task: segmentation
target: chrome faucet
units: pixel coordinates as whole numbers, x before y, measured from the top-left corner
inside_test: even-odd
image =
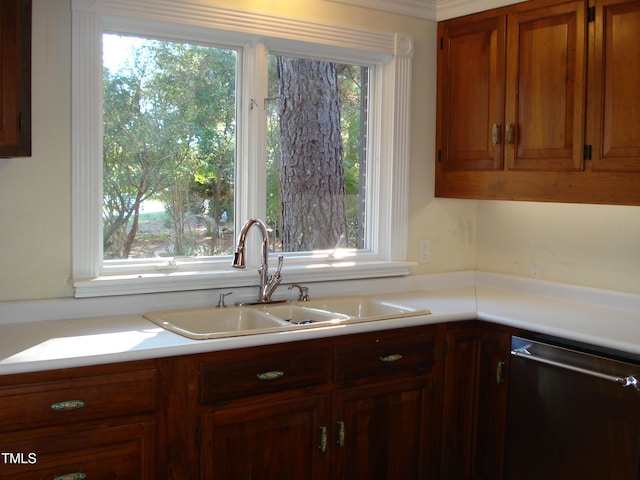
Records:
[[[256,218],[251,218],[244,223],[239,236],[232,266],[235,268],[245,268],[245,245],[248,232],[253,225],[257,226],[261,233],[262,237],[262,263],[258,271],[260,279],[260,286],[258,303],[267,303],[271,301],[271,297],[279,285],[282,279],[281,275],[281,271],[283,264],[283,255],[278,255],[278,265],[274,274],[270,276],[268,270],[268,249],[269,243],[267,227],[264,222]]]

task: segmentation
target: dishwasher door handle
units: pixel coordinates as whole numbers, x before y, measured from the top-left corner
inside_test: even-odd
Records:
[[[572,371],[599,378],[617,383],[624,387],[633,386],[636,390],[640,391],[640,381],[637,377],[632,375],[628,376],[616,376],[603,373],[548,359],[531,354],[525,349],[520,350],[512,350],[511,355],[518,357],[523,358]]]

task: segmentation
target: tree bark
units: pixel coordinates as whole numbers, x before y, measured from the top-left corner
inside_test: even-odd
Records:
[[[340,108],[337,71],[335,63],[296,58],[278,57],[278,68],[281,166],[280,183],[283,225],[282,230],[282,251],[307,251],[334,248],[342,235],[347,236],[347,229],[342,139],[340,129]]]

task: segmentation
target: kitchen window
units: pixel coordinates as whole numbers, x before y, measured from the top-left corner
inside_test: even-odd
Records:
[[[243,221],[254,216],[265,220],[271,229],[271,252],[285,255],[283,274],[286,283],[408,274],[406,261],[407,211],[408,126],[412,41],[401,35],[352,29],[207,6],[180,4],[179,15],[173,2],[73,1],[73,232],[74,286],[78,297],[253,285],[258,281],[254,269],[236,270],[230,267],[233,246]],[[332,92],[331,100],[313,103],[313,91]],[[309,133],[319,117],[330,120]],[[301,135],[310,135],[311,142],[299,142]],[[329,224],[321,224],[323,217],[332,217]],[[294,104],[299,98],[310,102]]]

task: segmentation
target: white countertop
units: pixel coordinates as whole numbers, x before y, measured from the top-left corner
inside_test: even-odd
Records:
[[[477,318],[640,355],[640,296],[477,272],[385,280],[385,291],[399,290],[407,293],[380,294],[374,291],[377,284],[362,282],[369,293],[377,293],[375,298],[383,298],[430,310],[431,315],[327,327],[312,327],[299,330],[207,340],[191,340],[167,331],[145,319],[140,313],[103,316],[85,316],[67,319],[32,319],[33,304],[0,306],[0,375],[188,354],[395,328]]]

